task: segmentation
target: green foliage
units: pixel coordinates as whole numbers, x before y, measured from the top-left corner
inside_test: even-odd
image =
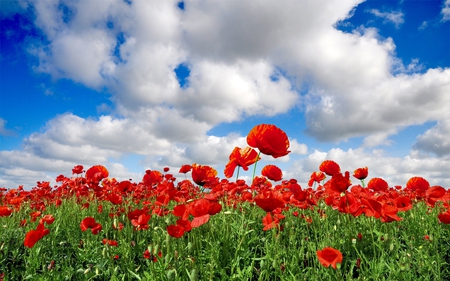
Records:
[[[161,216],[153,215],[146,230],[135,230],[124,212],[112,219],[109,214],[116,213],[118,208],[133,209],[141,207],[130,203],[120,207],[104,201],[102,214],[97,212],[99,202],[92,201],[87,209],[81,209],[76,200],[66,200],[58,207],[49,205],[43,214],[52,214],[55,218],[54,224],[48,225],[50,232],[31,248],[24,247],[23,240],[28,231],[36,228],[38,221],[19,227],[21,219],[28,219],[31,209],[25,207],[8,217],[0,217],[0,273],[4,273],[4,280],[446,280],[450,279],[449,265],[450,255],[449,226],[438,222],[437,216],[439,208],[430,209],[425,203],[415,204],[412,210],[399,214],[404,220],[385,223],[373,218],[362,216],[356,217],[341,213],[320,202],[318,208],[303,210],[293,208],[284,212],[285,218],[281,225],[283,229],[275,228],[263,232],[261,221],[266,212],[248,203],[244,203],[237,208],[226,207],[201,227],[193,229],[180,238],[173,238],[167,234],[166,226],[175,222],[176,218],[172,215]],[[323,267],[318,261],[315,251],[329,245],[340,250],[345,258],[337,270]],[[80,222],[87,216],[92,216],[104,227],[97,236],[88,231],[80,231]],[[104,238],[118,241],[117,247],[102,244]],[[125,227],[120,231],[112,227],[114,222],[122,222]],[[147,249],[153,256],[146,260],[143,254]],[[292,215],[295,210],[299,216]]]

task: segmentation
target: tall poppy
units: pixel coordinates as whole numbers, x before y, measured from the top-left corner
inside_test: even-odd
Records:
[[[363,179],[367,178],[368,174],[368,167],[361,167],[363,168],[359,168],[354,171],[353,176],[358,179],[361,180],[365,180]]]
[[[282,180],[282,173],[281,169],[274,165],[267,165],[261,170],[261,174],[269,179],[274,181],[278,181]]]
[[[248,170],[248,166],[253,164],[257,161],[259,160],[258,153],[253,149],[249,147],[244,148],[244,149],[237,147],[235,147],[229,157],[229,162],[228,162],[225,167],[224,174],[227,178],[233,177],[232,176],[237,166],[243,167],[242,168],[246,171]]]
[[[254,127],[249,133],[247,137],[247,142],[250,147],[258,148],[261,153],[268,155],[270,155],[275,158],[281,157],[286,155],[290,153],[288,149],[290,145],[289,139],[284,131],[274,125],[268,124],[261,124]]]
[[[327,247],[325,248],[316,252],[316,253],[320,263],[325,267],[329,267],[331,265],[335,270],[337,267],[337,263],[342,263],[343,258],[342,253],[338,250],[331,247]]]

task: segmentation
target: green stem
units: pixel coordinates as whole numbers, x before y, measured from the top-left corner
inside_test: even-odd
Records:
[[[236,183],[237,181],[239,176],[240,166],[238,166],[236,177]]]
[[[258,160],[260,156],[261,152],[259,152],[256,158],[256,159],[253,171],[252,180],[252,184],[255,176],[256,170],[256,168],[257,164],[259,160]]]

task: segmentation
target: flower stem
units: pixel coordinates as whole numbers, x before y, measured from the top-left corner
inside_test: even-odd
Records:
[[[257,164],[260,158],[259,159],[261,152],[259,152],[256,158],[256,159],[253,171],[252,180],[252,184],[255,176],[256,170],[256,168]]]

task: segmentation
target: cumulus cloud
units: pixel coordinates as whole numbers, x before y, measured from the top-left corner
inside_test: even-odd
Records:
[[[404,23],[404,15],[401,11],[397,11],[381,12],[380,10],[376,9],[372,9],[368,11],[368,12],[378,17],[383,19],[386,24],[388,22],[394,24],[396,28],[397,28],[401,27],[399,26]]]
[[[352,165],[376,165],[380,174],[384,172],[394,180],[401,181],[396,172],[408,172],[406,163],[416,163],[423,152],[433,152],[443,157],[427,164],[429,175],[439,177],[431,172],[448,153],[448,146],[442,145],[437,149],[438,140],[448,132],[448,110],[450,86],[450,68],[425,70],[418,59],[405,66],[396,56],[394,39],[381,37],[376,29],[359,27],[349,34],[336,29],[335,24],[351,16],[354,8],[363,0],[277,1],[185,1],[185,10],[179,10],[178,1],[112,0],[101,1],[31,0],[22,3],[33,7],[36,27],[41,30],[45,38],[32,42],[27,50],[38,59],[33,70],[51,75],[54,79],[67,78],[92,88],[108,90],[115,109],[98,107],[105,115],[95,118],[84,118],[68,113],[55,117],[40,131],[24,138],[23,151],[2,151],[0,166],[10,183],[21,167],[30,171],[69,171],[76,164],[111,164],[121,176],[127,169],[114,161],[130,153],[143,156],[141,165],[147,168],[175,167],[194,162],[212,165],[225,164],[234,146],[246,147],[245,138],[235,133],[224,136],[215,136],[207,133],[219,124],[241,121],[248,117],[273,116],[293,110],[305,115],[308,134],[318,140],[328,142],[344,141],[354,137],[364,137],[364,149],[391,144],[389,137],[407,126],[432,121],[439,123],[418,139],[414,152],[406,158],[385,158],[377,149],[369,153],[362,149],[345,151],[337,150],[308,152],[308,147],[292,138],[290,156],[277,161],[284,162],[299,155],[307,155],[286,172],[307,178],[327,156]],[[386,12],[370,10],[372,14],[399,27],[404,21],[402,11]],[[185,87],[180,87],[175,70],[182,63],[190,69]],[[4,120],[0,119],[0,134],[6,133]],[[446,19],[447,0],[442,12]]]
[[[423,134],[418,137],[416,143],[414,144],[414,148],[421,151],[433,153],[440,157],[450,155],[450,138],[449,140],[450,132],[450,119],[446,119],[438,122],[435,126],[428,130]]]

